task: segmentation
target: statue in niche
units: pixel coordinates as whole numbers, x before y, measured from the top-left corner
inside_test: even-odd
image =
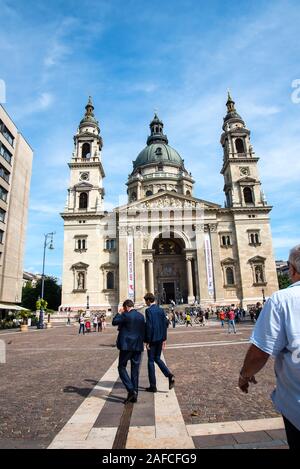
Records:
[[[256,283],[263,283],[263,275],[261,266],[256,266],[255,269],[255,275]]]
[[[84,289],[84,274],[83,272],[79,272],[77,278],[77,289],[80,290]]]

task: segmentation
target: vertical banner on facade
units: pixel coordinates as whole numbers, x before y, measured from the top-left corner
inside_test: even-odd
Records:
[[[214,296],[214,288],[213,267],[212,263],[211,246],[210,237],[209,233],[205,233],[204,236],[205,248],[206,266],[207,278],[208,292],[210,296]]]
[[[127,250],[128,254],[127,258],[128,270],[128,299],[130,299],[134,302],[134,261],[133,240],[133,236],[128,236],[127,241]]]

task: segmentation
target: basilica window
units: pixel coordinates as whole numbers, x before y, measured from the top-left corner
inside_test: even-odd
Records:
[[[75,240],[75,251],[86,251],[87,249],[87,236],[85,236],[77,237],[76,235]]]
[[[253,192],[251,188],[249,187],[245,187],[243,190],[244,200],[247,205],[249,203],[252,204],[254,203],[253,196]]]
[[[112,272],[107,272],[106,277],[106,289],[114,289],[114,273]]]
[[[132,202],[137,200],[137,196],[136,192],[132,192],[131,195],[131,200]]]
[[[86,209],[88,206],[88,194],[85,192],[81,192],[79,198],[79,209]]]
[[[231,235],[230,233],[224,233],[220,235],[221,247],[225,247],[232,246],[232,242]]]
[[[226,284],[229,285],[234,285],[235,281],[234,283],[234,272],[233,267],[227,267],[226,270]]]
[[[116,249],[116,240],[114,239],[106,239],[105,244],[105,249],[111,251]]]
[[[78,272],[77,273],[77,290],[85,290],[86,278],[86,273],[82,271]]]
[[[82,146],[82,158],[90,158],[91,155],[90,150],[91,152],[90,145],[89,143],[84,143]]]
[[[249,244],[254,246],[261,245],[260,234],[259,230],[249,230],[248,233]]]
[[[191,192],[188,190],[187,189],[186,194],[187,196],[191,196]]]
[[[153,195],[153,192],[151,190],[147,190],[145,195],[148,197],[149,196]]]
[[[235,144],[236,150],[238,154],[244,154],[245,152],[244,144],[242,139],[239,138],[235,140]]]
[[[232,258],[227,258],[221,261],[221,262],[223,273],[224,283],[224,287],[235,287],[236,285],[236,274],[235,269],[236,261]]]

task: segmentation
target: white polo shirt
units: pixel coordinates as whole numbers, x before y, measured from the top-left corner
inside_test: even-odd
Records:
[[[283,415],[300,431],[300,280],[286,289],[280,290],[272,295],[265,304],[260,314],[250,339],[252,343],[265,352],[275,357],[276,387],[272,394],[272,398],[275,408]]]

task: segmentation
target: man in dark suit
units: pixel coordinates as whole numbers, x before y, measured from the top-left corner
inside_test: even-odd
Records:
[[[141,359],[141,355],[144,348],[145,324],[144,316],[134,309],[134,304],[130,299],[123,302],[123,310],[114,317],[112,323],[113,326],[118,326],[119,333],[117,340],[117,346],[120,351],[119,354],[119,362],[118,367],[119,375],[128,392],[128,395],[124,402],[126,404],[130,402],[137,402],[138,390],[139,370]],[[129,360],[131,364],[131,377],[129,377],[126,367]]]
[[[155,362],[162,372],[169,380],[169,389],[173,388],[175,384],[175,380],[174,376],[167,367],[160,357],[161,355],[162,349],[165,345],[167,336],[167,329],[169,322],[163,309],[155,304],[155,296],[151,293],[147,293],[144,298],[148,307],[146,310],[146,327],[145,340],[147,348],[148,358],[148,372],[150,387],[146,388],[146,391],[151,392],[157,392],[155,370]]]

